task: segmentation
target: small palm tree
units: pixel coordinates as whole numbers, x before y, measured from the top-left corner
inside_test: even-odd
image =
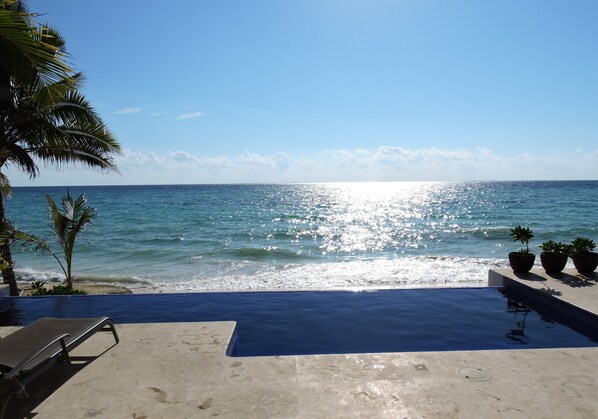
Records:
[[[65,275],[68,288],[72,288],[74,278],[72,274],[72,260],[76,238],[96,217],[96,209],[88,206],[83,193],[77,199],[73,199],[67,191],[66,196],[62,197],[61,201],[62,205],[62,212],[58,207],[52,197],[46,194],[48,205],[48,213],[51,221],[50,226],[57,238],[59,244],[63,251],[66,268],[63,264],[54,254],[54,256],[59,263]]]

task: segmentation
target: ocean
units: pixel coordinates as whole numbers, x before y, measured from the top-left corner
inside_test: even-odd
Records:
[[[509,237],[509,229],[519,224],[531,227],[535,235],[530,244],[531,251],[539,255],[539,244],[548,239],[567,242],[579,236],[589,237],[598,242],[598,181],[537,181],[533,182],[409,182],[235,185],[88,186],[68,188],[73,197],[85,192],[89,205],[97,208],[98,219],[78,237],[73,258],[73,271],[77,279],[164,291],[328,289],[354,289],[437,286],[479,286],[486,282],[488,269],[508,267],[507,254],[521,247]],[[68,191],[66,187],[16,187],[6,205],[7,216],[22,230],[48,240],[58,255],[60,250],[51,237],[45,193],[58,199]],[[19,281],[59,281],[63,279],[60,268],[52,256],[15,249],[16,270]]]

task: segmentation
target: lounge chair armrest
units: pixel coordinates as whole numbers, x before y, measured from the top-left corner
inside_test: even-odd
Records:
[[[11,379],[13,378],[38,355],[51,346],[60,341],[62,347],[62,351],[66,351],[66,344],[64,338],[72,336],[68,333],[65,333],[56,337],[45,345],[30,355],[22,361],[10,371],[2,375],[4,379]]]

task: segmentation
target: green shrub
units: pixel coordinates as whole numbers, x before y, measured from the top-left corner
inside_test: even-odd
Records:
[[[544,253],[567,253],[568,245],[561,242],[556,242],[552,240],[548,240],[543,243],[539,246]]]
[[[582,237],[578,237],[572,241],[570,247],[569,254],[573,255],[578,254],[588,253],[593,251],[595,247],[594,241],[588,238]]]
[[[45,283],[38,281],[32,282],[33,293],[30,295],[35,296],[62,295],[86,295],[87,293],[83,291],[72,288],[65,285],[59,285],[53,286],[50,290],[44,287]]]
[[[517,252],[523,255],[527,255],[530,254],[528,243],[530,239],[534,237],[532,230],[528,227],[522,227],[519,225],[510,230],[510,235],[513,237],[514,241],[519,241],[526,247],[521,249]]]

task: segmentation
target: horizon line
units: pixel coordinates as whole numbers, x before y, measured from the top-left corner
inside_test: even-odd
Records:
[[[231,186],[235,185],[240,186],[279,185],[317,185],[330,184],[385,183],[389,184],[396,183],[519,183],[562,182],[596,182],[598,179],[531,179],[527,180],[414,180],[392,181],[381,180],[379,181],[332,181],[310,182],[237,182],[215,183],[162,183],[150,184],[93,184],[71,185],[24,185],[12,186],[12,189],[19,188],[35,188],[94,187],[145,187],[168,186]]]

